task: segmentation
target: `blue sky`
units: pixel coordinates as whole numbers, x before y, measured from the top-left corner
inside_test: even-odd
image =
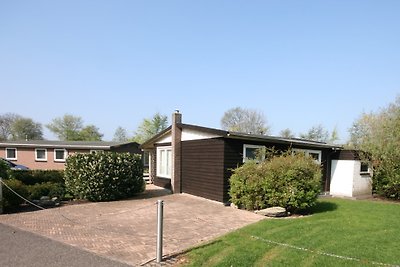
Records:
[[[347,131],[355,119],[363,112],[375,111],[393,101],[400,91],[400,1],[328,1],[231,1],[150,1],[88,1],[38,1],[0,1],[0,89],[1,95],[0,114],[12,112],[29,117],[44,124],[67,113],[82,117],[85,123],[97,125],[107,141],[112,139],[115,129],[120,125],[132,133],[143,119],[159,112],[169,116],[177,108],[183,113],[183,121],[187,123],[219,128],[221,118],[227,109],[238,106],[256,109],[265,114],[274,134],[287,127],[296,133],[306,132],[312,125],[321,124],[331,131],[336,126],[343,141],[347,138]],[[55,138],[46,130],[46,138]]]

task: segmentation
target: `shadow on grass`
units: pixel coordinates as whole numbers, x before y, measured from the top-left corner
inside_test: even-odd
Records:
[[[322,202],[318,201],[315,206],[310,209],[309,211],[311,214],[315,214],[328,212],[336,210],[338,206],[337,205],[336,203],[326,201]]]
[[[208,247],[222,244],[222,240],[216,239],[218,240],[213,240],[211,241],[196,247],[192,248],[191,248],[187,251],[192,251],[200,249],[203,249]]]

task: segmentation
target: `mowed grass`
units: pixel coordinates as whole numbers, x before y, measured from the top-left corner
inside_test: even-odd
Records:
[[[364,200],[360,201],[341,199],[323,199],[313,209],[313,215],[299,218],[273,219],[268,219],[233,232],[205,245],[191,250],[183,256],[184,266],[337,266],[395,266],[400,265],[400,205],[395,203],[380,202]],[[269,243],[269,241],[282,243],[308,250],[302,250],[287,246]],[[334,254],[340,257],[324,255],[324,253]]]

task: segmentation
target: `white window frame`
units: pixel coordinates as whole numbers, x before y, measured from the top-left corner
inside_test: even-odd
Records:
[[[36,148],[35,151],[35,161],[47,161],[47,149],[40,148]],[[37,152],[39,150],[44,150],[45,152],[44,156],[45,154],[45,157],[43,158],[38,158],[37,155],[38,155]]]
[[[295,148],[297,149],[291,149],[295,152],[299,152],[303,153],[307,156],[310,156],[310,153],[317,154],[318,154],[318,160],[315,160],[316,163],[321,164],[322,162],[322,151],[320,150],[315,150],[303,149],[299,149]]]
[[[172,175],[172,160],[173,162],[172,155],[172,147],[170,146],[163,146],[161,147],[157,147],[157,152],[156,150],[157,156],[156,155],[157,161],[157,173],[156,171],[157,177],[159,177],[171,179]],[[168,162],[168,154],[170,154],[170,159]],[[162,165],[165,164],[167,165]]]
[[[17,148],[7,147],[9,148],[5,148],[5,158],[8,160],[17,160],[18,156],[17,155]],[[8,153],[7,151],[10,150],[15,150],[15,156],[14,158],[8,157]]]
[[[65,149],[54,149],[54,161],[57,162],[65,162],[65,161],[67,157],[67,150]],[[57,159],[56,157],[57,153],[56,152],[58,151],[64,151],[64,158],[62,159]]]
[[[368,162],[365,162],[361,161],[360,164],[360,175],[369,175],[371,174],[371,170],[370,165]],[[366,166],[363,164],[367,164],[368,168],[367,171],[362,171],[362,167],[363,165]]]
[[[243,162],[245,162],[251,160],[256,160],[257,162],[257,159],[249,159],[246,154],[247,154],[246,151],[247,153],[247,148],[250,148],[261,149],[266,147],[262,145],[260,145],[244,144],[243,147]],[[265,160],[265,155],[262,155],[262,160]]]

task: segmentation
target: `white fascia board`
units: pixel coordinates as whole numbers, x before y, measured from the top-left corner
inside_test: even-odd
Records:
[[[198,140],[215,138],[220,137],[221,137],[220,135],[212,134],[213,133],[208,133],[191,129],[183,129],[182,134],[182,141]]]

